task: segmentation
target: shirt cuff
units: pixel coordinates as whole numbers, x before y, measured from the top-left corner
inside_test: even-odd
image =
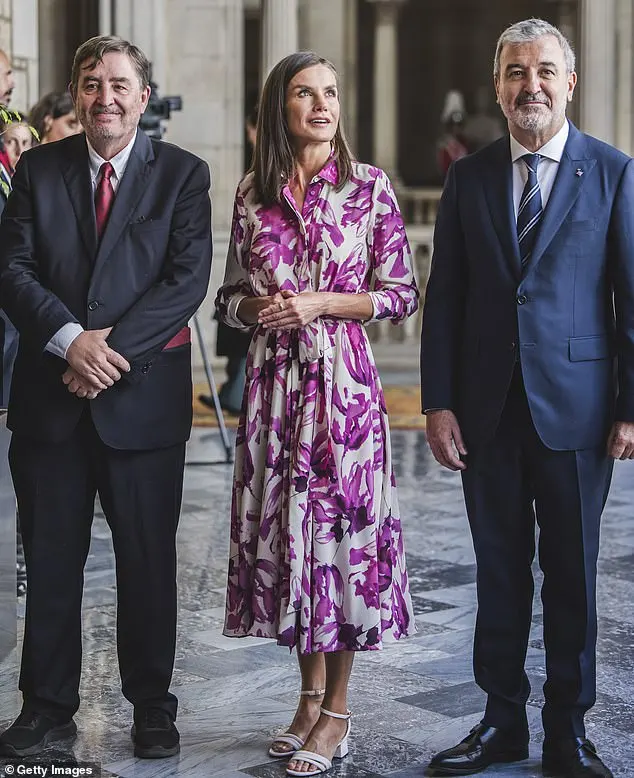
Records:
[[[60,328],[46,345],[45,350],[55,355],[65,359],[68,348],[72,343],[85,329],[80,324],[75,322],[69,322]]]
[[[239,319],[237,314],[240,303],[247,298],[247,295],[237,293],[231,297],[227,305],[225,321],[227,325],[238,329],[249,330],[253,325],[246,324],[240,319]]]
[[[380,293],[369,291],[365,293],[367,293],[370,299],[372,306],[372,313],[370,317],[364,320],[364,323],[369,323],[377,320],[376,318],[378,314],[378,308],[375,300],[375,296]]]

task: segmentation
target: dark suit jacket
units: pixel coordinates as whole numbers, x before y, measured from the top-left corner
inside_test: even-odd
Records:
[[[8,427],[16,432],[45,441],[61,441],[74,430],[87,401],[98,433],[109,446],[122,449],[150,449],[186,441],[191,427],[191,368],[190,345],[161,350],[194,313],[206,294],[212,255],[208,166],[201,160],[176,146],[149,139],[139,130],[103,236],[98,245],[87,148],[83,134],[33,149],[21,157],[0,228],[0,302],[21,334],[9,405]],[[80,400],[70,394],[60,379],[67,366],[66,361],[45,351],[45,346],[62,325],[76,321],[89,330],[115,326],[107,341],[132,364],[131,372],[92,401]]]
[[[469,447],[491,437],[500,418],[518,353],[533,422],[542,441],[554,450],[576,450],[604,444],[613,419],[634,422],[634,169],[632,160],[612,147],[581,133],[573,125],[527,268],[522,274],[513,206],[511,154],[508,136],[455,164],[450,171],[440,205],[435,231],[433,259],[424,312],[421,359],[423,408],[447,408],[455,411]]]

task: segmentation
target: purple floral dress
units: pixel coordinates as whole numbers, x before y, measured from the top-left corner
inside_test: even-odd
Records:
[[[298,330],[273,332],[256,327],[248,356],[246,386],[236,445],[225,635],[269,637],[302,653],[381,648],[382,642],[413,634],[415,627],[409,591],[384,397],[363,323],[324,317]],[[284,188],[282,206],[262,207],[255,200],[251,173],[238,186],[225,280],[216,300],[222,318],[232,326],[243,327],[235,312],[244,296],[276,294],[279,290],[355,293],[367,291],[371,296],[375,319],[402,320],[416,311],[418,300],[409,247],[397,203],[387,175],[377,168],[354,162],[352,179],[337,193],[338,170],[332,158],[308,186],[301,215],[288,187]]]

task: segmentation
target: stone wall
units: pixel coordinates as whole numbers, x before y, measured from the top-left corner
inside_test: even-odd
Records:
[[[38,66],[38,0],[0,0],[0,46],[11,58],[16,84],[12,99],[11,108],[26,112],[39,97]]]

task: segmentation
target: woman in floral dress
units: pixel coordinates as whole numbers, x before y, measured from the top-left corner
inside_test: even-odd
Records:
[[[412,634],[415,629],[408,584],[384,398],[363,322],[381,319],[402,320],[417,311],[418,295],[401,215],[388,178],[380,169],[352,161],[341,127],[337,78],[333,65],[311,52],[300,52],[284,58],[269,75],[261,97],[254,167],[238,186],[225,279],[216,301],[222,320],[236,328],[256,327],[247,360],[247,380],[236,446],[225,635],[269,637],[297,651],[303,683],[298,709],[288,732],[274,741],[269,754],[290,757],[289,774],[311,775],[329,768],[332,757],[345,755],[349,722],[346,695],[354,651],[381,649],[383,642]]]

